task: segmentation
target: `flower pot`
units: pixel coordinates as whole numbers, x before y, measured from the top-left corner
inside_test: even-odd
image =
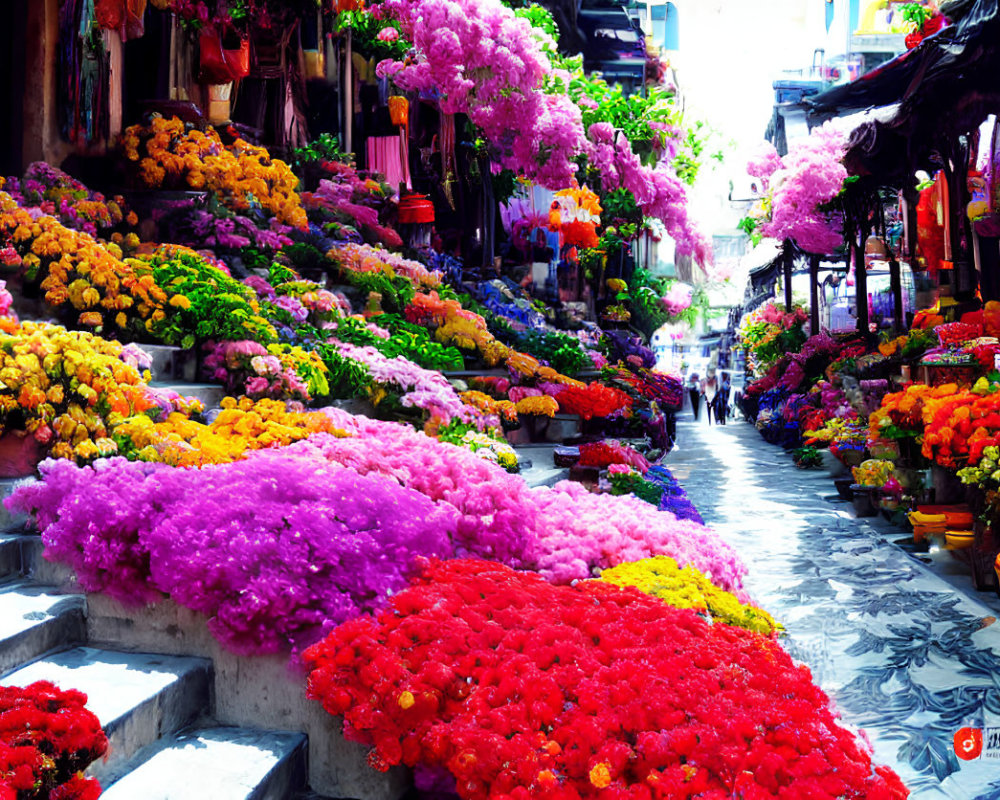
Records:
[[[875,517],[878,513],[878,503],[873,495],[879,490],[868,487],[855,484],[850,487],[852,492],[852,501],[855,513],[857,517]]]
[[[834,480],[834,484],[842,500],[851,500],[853,496],[851,488],[854,479],[850,477],[842,477]]]
[[[0,478],[22,478],[34,475],[40,462],[44,457],[45,451],[35,438],[24,431],[9,431],[0,435]]]
[[[848,469],[828,448],[821,451],[822,465],[828,472],[831,477],[836,478],[848,475]]]

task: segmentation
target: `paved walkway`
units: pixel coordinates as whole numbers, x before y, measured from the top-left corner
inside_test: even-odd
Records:
[[[835,499],[834,484],[825,471],[798,471],[785,451],[764,442],[751,426],[742,422],[709,428],[703,418],[699,423],[681,422],[678,447],[665,460],[706,520],[737,548],[749,566],[748,589],[788,629],[783,643],[793,656],[810,666],[817,682],[833,697],[846,723],[864,729],[874,746],[877,760],[895,767],[916,799],[995,800],[1000,797],[1000,742],[989,748],[989,727],[1000,733],[1000,629],[997,597],[958,589],[962,579],[948,578],[949,563],[927,565],[895,543],[904,535],[879,519],[855,519],[850,505]],[[985,756],[970,762],[955,757],[954,734],[965,726],[984,729]]]

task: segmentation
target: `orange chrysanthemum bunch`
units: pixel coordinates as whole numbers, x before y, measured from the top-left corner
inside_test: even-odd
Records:
[[[949,384],[933,387],[923,384],[911,384],[902,391],[884,395],[881,406],[869,416],[869,436],[871,440],[885,438],[886,430],[893,426],[905,430],[922,432],[924,427],[924,409],[928,402],[950,397],[956,394],[958,388],[956,384]]]
[[[923,455],[934,460],[943,467],[954,467],[960,465],[972,456],[974,461],[981,455],[983,447],[994,443],[1000,431],[1000,394],[971,391],[961,391],[953,394],[932,399],[925,403],[923,414],[925,423],[923,449]]]
[[[509,400],[498,400],[480,391],[473,390],[460,393],[459,397],[466,404],[472,406],[488,416],[495,416],[512,423],[517,417],[517,410],[514,403]]]
[[[19,254],[28,282],[43,276],[40,285],[47,303],[71,316],[76,324],[96,329],[114,325],[124,330],[135,317],[145,321],[163,318],[167,296],[150,275],[140,277],[115,244],[102,245],[89,234],[66,227],[52,216],[44,215],[35,218],[6,193],[0,191],[0,244],[9,244]]]
[[[166,463],[174,466],[199,467],[208,464],[227,463],[243,459],[251,451],[288,445],[320,432],[342,437],[348,434],[336,428],[331,418],[321,411],[308,412],[299,404],[267,399],[254,401],[244,397],[237,400],[228,396],[222,403],[223,409],[210,425],[199,423],[180,413],[170,414],[165,421],[155,422],[146,415],[133,416],[116,428],[115,435],[123,454],[133,459]]]
[[[211,127],[205,131],[189,128],[180,119],[155,117],[150,126],[135,125],[127,129],[122,137],[122,148],[127,159],[138,163],[143,182],[150,188],[184,185],[196,190],[205,189],[214,192],[221,202],[237,210],[245,210],[255,203],[273,214],[281,223],[304,229],[309,222],[297,191],[298,178],[284,161],[272,159],[266,149],[239,139],[227,147]]]

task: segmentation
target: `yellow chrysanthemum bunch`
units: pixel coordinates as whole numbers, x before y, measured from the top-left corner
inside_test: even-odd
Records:
[[[254,201],[270,212],[282,223],[304,229],[309,222],[297,191],[298,179],[286,162],[271,158],[266,149],[238,139],[229,147],[225,146],[215,130],[187,130],[185,124],[177,118],[167,119],[157,117],[149,127],[136,125],[126,129],[122,139],[123,152],[128,160],[138,163],[143,182],[151,188],[183,183],[196,190],[204,189],[214,192],[220,201],[238,210],[248,209]]]
[[[344,437],[346,433],[335,427],[330,417],[321,412],[308,412],[279,401],[266,399],[255,401],[245,398],[225,398],[222,403],[223,409],[211,424],[207,425],[192,420],[180,413],[171,414],[164,422],[153,422],[148,416],[140,415],[130,418],[116,429],[116,436],[127,456],[140,460],[161,462],[176,466],[195,467],[210,464],[226,463],[242,459],[251,451],[288,445],[317,433],[324,433]]]
[[[9,332],[0,333],[0,426],[5,432],[13,424],[31,434],[43,448],[51,446],[51,456],[84,461],[116,453],[118,448],[113,438],[115,428],[127,418],[144,412],[154,405],[147,395],[146,385],[137,370],[120,359],[121,345],[84,332],[68,331],[60,326],[27,322]]]
[[[767,635],[783,628],[764,610],[742,602],[733,594],[717,587],[702,573],[690,565],[681,569],[675,560],[666,556],[657,556],[635,562],[625,563],[603,571],[599,579],[621,587],[629,586],[634,587],[645,593],[659,598],[674,607],[696,609],[708,615],[714,621],[736,626]]]
[[[525,397],[518,401],[515,405],[516,410],[519,415],[529,415],[553,417],[559,411],[559,405],[555,398],[547,395]]]
[[[494,415],[502,419],[512,421],[516,419],[517,415],[515,404],[508,400],[497,400],[482,392],[474,390],[460,393],[459,396],[465,404],[473,407],[487,415]]]

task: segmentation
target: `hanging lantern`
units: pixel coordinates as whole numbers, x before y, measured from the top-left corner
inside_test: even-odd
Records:
[[[391,120],[394,125],[399,126],[404,126],[408,125],[408,119],[409,103],[407,98],[402,96],[390,96],[388,99],[388,106]]]

